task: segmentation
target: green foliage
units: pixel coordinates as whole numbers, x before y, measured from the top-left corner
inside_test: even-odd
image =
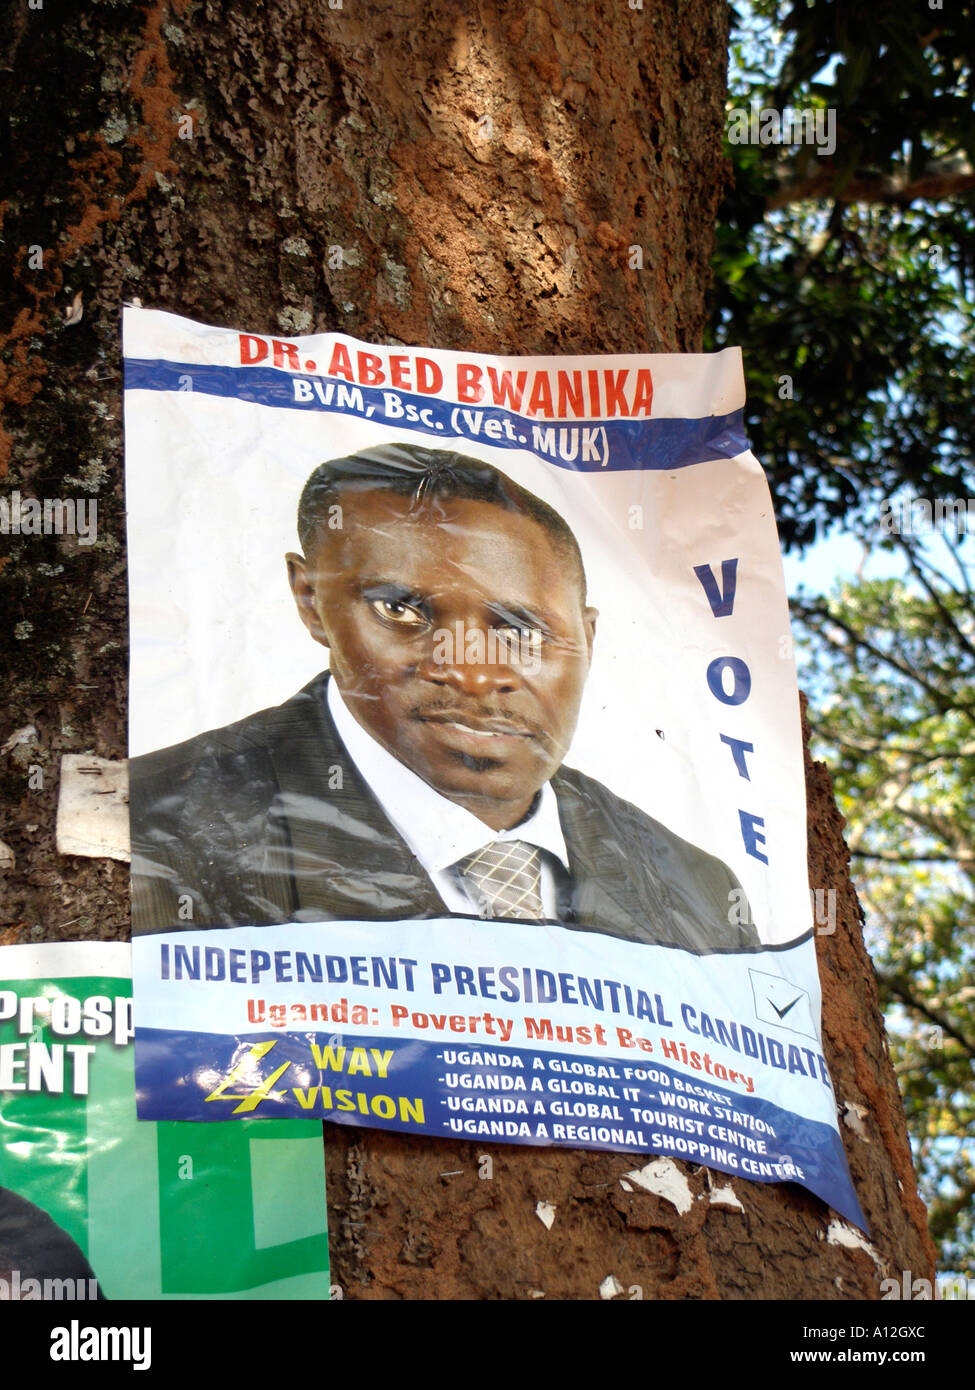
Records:
[[[945,559],[953,568],[936,569],[927,549],[904,537],[902,541],[910,579],[844,583],[829,599],[797,599],[796,612],[804,630],[817,750],[828,758],[847,828],[858,892],[867,914],[867,931],[887,1012],[892,1053],[914,1141],[921,1188],[945,1268],[975,1275],[975,774],[975,570],[963,559],[964,540],[948,544]]]
[[[753,447],[768,471],[784,543],[799,546],[907,484],[927,497],[974,492],[975,368],[975,171],[975,114],[971,97],[975,20],[968,7],[947,3],[941,12],[910,0],[875,4],[756,0],[748,17],[749,30],[733,41],[728,103],[732,108],[819,109],[836,113],[836,152],[828,157],[809,146],[727,145],[735,179],[720,213],[708,347],[741,345],[748,388],[747,424]]]
[[[975,159],[975,112],[971,102],[970,73],[975,51],[975,18],[969,6],[949,1],[936,10],[917,0],[884,0],[883,5],[863,0],[800,0],[787,7],[774,0],[757,0],[755,11],[781,21],[792,42],[774,92],[780,103],[805,87],[840,106],[845,134],[841,167],[849,170],[865,165],[887,169],[902,163],[904,146],[910,147],[910,169],[919,171],[929,154],[961,149]],[[836,61],[831,81],[816,80],[824,67]]]
[[[831,528],[843,528],[876,545],[881,500],[909,494],[929,499],[975,496],[975,106],[972,100],[975,18],[971,5],[921,0],[739,0],[731,51],[728,107],[820,112],[836,143],[829,155],[808,144],[727,144],[733,179],[719,216],[708,348],[742,347],[748,392],[746,423],[754,450],[767,469],[784,544],[802,547]],[[887,1012],[889,1032],[935,1238],[946,1268],[975,1273],[975,1082],[975,597],[962,543],[949,544],[942,573],[909,537],[901,537],[907,581],[849,583],[827,600],[800,600],[795,612],[810,655],[803,672],[819,744],[834,773]]]

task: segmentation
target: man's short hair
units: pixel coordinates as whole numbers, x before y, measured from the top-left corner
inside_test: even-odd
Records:
[[[302,492],[298,512],[298,535],[305,555],[310,557],[321,527],[327,524],[329,508],[341,502],[341,495],[354,491],[385,491],[414,499],[418,508],[430,499],[458,499],[479,501],[530,517],[547,532],[575,570],[585,603],[586,577],[578,543],[570,527],[554,509],[486,462],[452,451],[434,449],[415,444],[390,443],[324,462],[310,476]]]
[[[60,1283],[70,1280],[87,1288],[96,1283],[93,1271],[76,1243],[44,1210],[12,1190],[0,1186],[0,1277],[10,1286],[11,1275],[16,1271],[22,1283],[28,1279]],[[99,1287],[96,1296],[101,1300],[104,1296]],[[53,1297],[63,1296],[56,1292]]]

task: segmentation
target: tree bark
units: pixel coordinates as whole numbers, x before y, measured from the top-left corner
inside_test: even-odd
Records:
[[[288,0],[257,7],[213,0],[126,5],[45,0],[40,11],[19,3],[4,18],[5,81],[14,120],[3,228],[12,275],[4,297],[0,387],[6,409],[3,486],[65,496],[84,488],[99,499],[100,541],[85,551],[68,537],[12,541],[0,572],[14,672],[2,736],[31,723],[37,734],[0,759],[6,806],[1,833],[18,858],[6,886],[0,942],[127,935],[127,874],[119,864],[57,857],[54,847],[57,758],[66,750],[124,757],[126,630],[118,308],[123,298],[253,332],[291,334],[340,330],[368,340],[509,353],[692,351],[700,347],[716,208],[727,172],[722,152],[728,12],[723,0],[648,1],[634,10],[623,0],[398,4]],[[796,1186],[762,1186],[685,1168],[696,1202],[683,1217],[663,1199],[619,1185],[634,1160],[621,1155],[443,1142],[326,1125],[330,1237],[334,1278],[346,1298],[593,1298],[612,1274],[626,1298],[874,1298],[885,1275],[931,1276],[932,1259],[834,801],[823,769],[808,765],[811,882],[839,892],[838,932],[820,939],[827,1060],[853,1127],[843,1126],[855,1184],[873,1235],[869,1251],[839,1243],[823,1204]],[[733,1187],[742,1211],[709,1201],[710,1186]],[[551,1231],[534,1214],[539,1199],[558,1207]]]

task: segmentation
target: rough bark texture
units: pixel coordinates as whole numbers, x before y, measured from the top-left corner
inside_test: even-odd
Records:
[[[721,152],[727,12],[722,0],[648,0],[636,11],[625,0],[395,4],[285,0],[260,8],[205,0],[145,5],[21,0],[3,18],[4,83],[13,118],[2,226],[9,272],[0,321],[3,489],[43,497],[89,494],[99,501],[99,542],[85,549],[70,538],[9,537],[0,567],[8,691],[0,737],[33,723],[37,735],[0,757],[1,835],[17,856],[0,898],[0,942],[127,936],[127,871],[116,863],[58,857],[54,847],[58,757],[65,751],[124,756],[126,629],[118,307],[124,299],[258,332],[348,331],[362,338],[495,352],[688,351],[699,347],[715,208],[725,174]],[[825,1000],[825,1044],[838,1093],[864,1133],[844,1129],[855,1184],[872,1229],[875,1256],[828,1241],[829,1213],[799,1188],[751,1184],[687,1169],[697,1201],[685,1217],[663,1200],[619,1186],[633,1160],[621,1156],[425,1141],[326,1126],[331,1244],[336,1281],[348,1298],[594,1298],[607,1274],[648,1298],[872,1298],[889,1271],[930,1277],[932,1259],[834,801],[823,768],[809,767],[811,882],[839,891],[838,932],[819,941]],[[736,1189],[741,1213],[706,1201],[710,1183]],[[539,1199],[559,1208],[551,1232],[533,1214]]]

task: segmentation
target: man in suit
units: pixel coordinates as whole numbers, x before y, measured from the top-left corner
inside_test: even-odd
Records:
[[[748,914],[728,911],[741,895],[731,870],[598,784],[561,764],[573,736],[591,657],[597,614],[587,603],[584,568],[575,537],[559,514],[486,463],[425,446],[395,443],[322,464],[305,485],[297,521],[303,552],[286,557],[298,613],[312,637],[329,651],[329,670],[284,704],[131,763],[134,931],[334,919],[393,920],[451,915],[556,921],[570,927],[705,953],[759,949]]]

